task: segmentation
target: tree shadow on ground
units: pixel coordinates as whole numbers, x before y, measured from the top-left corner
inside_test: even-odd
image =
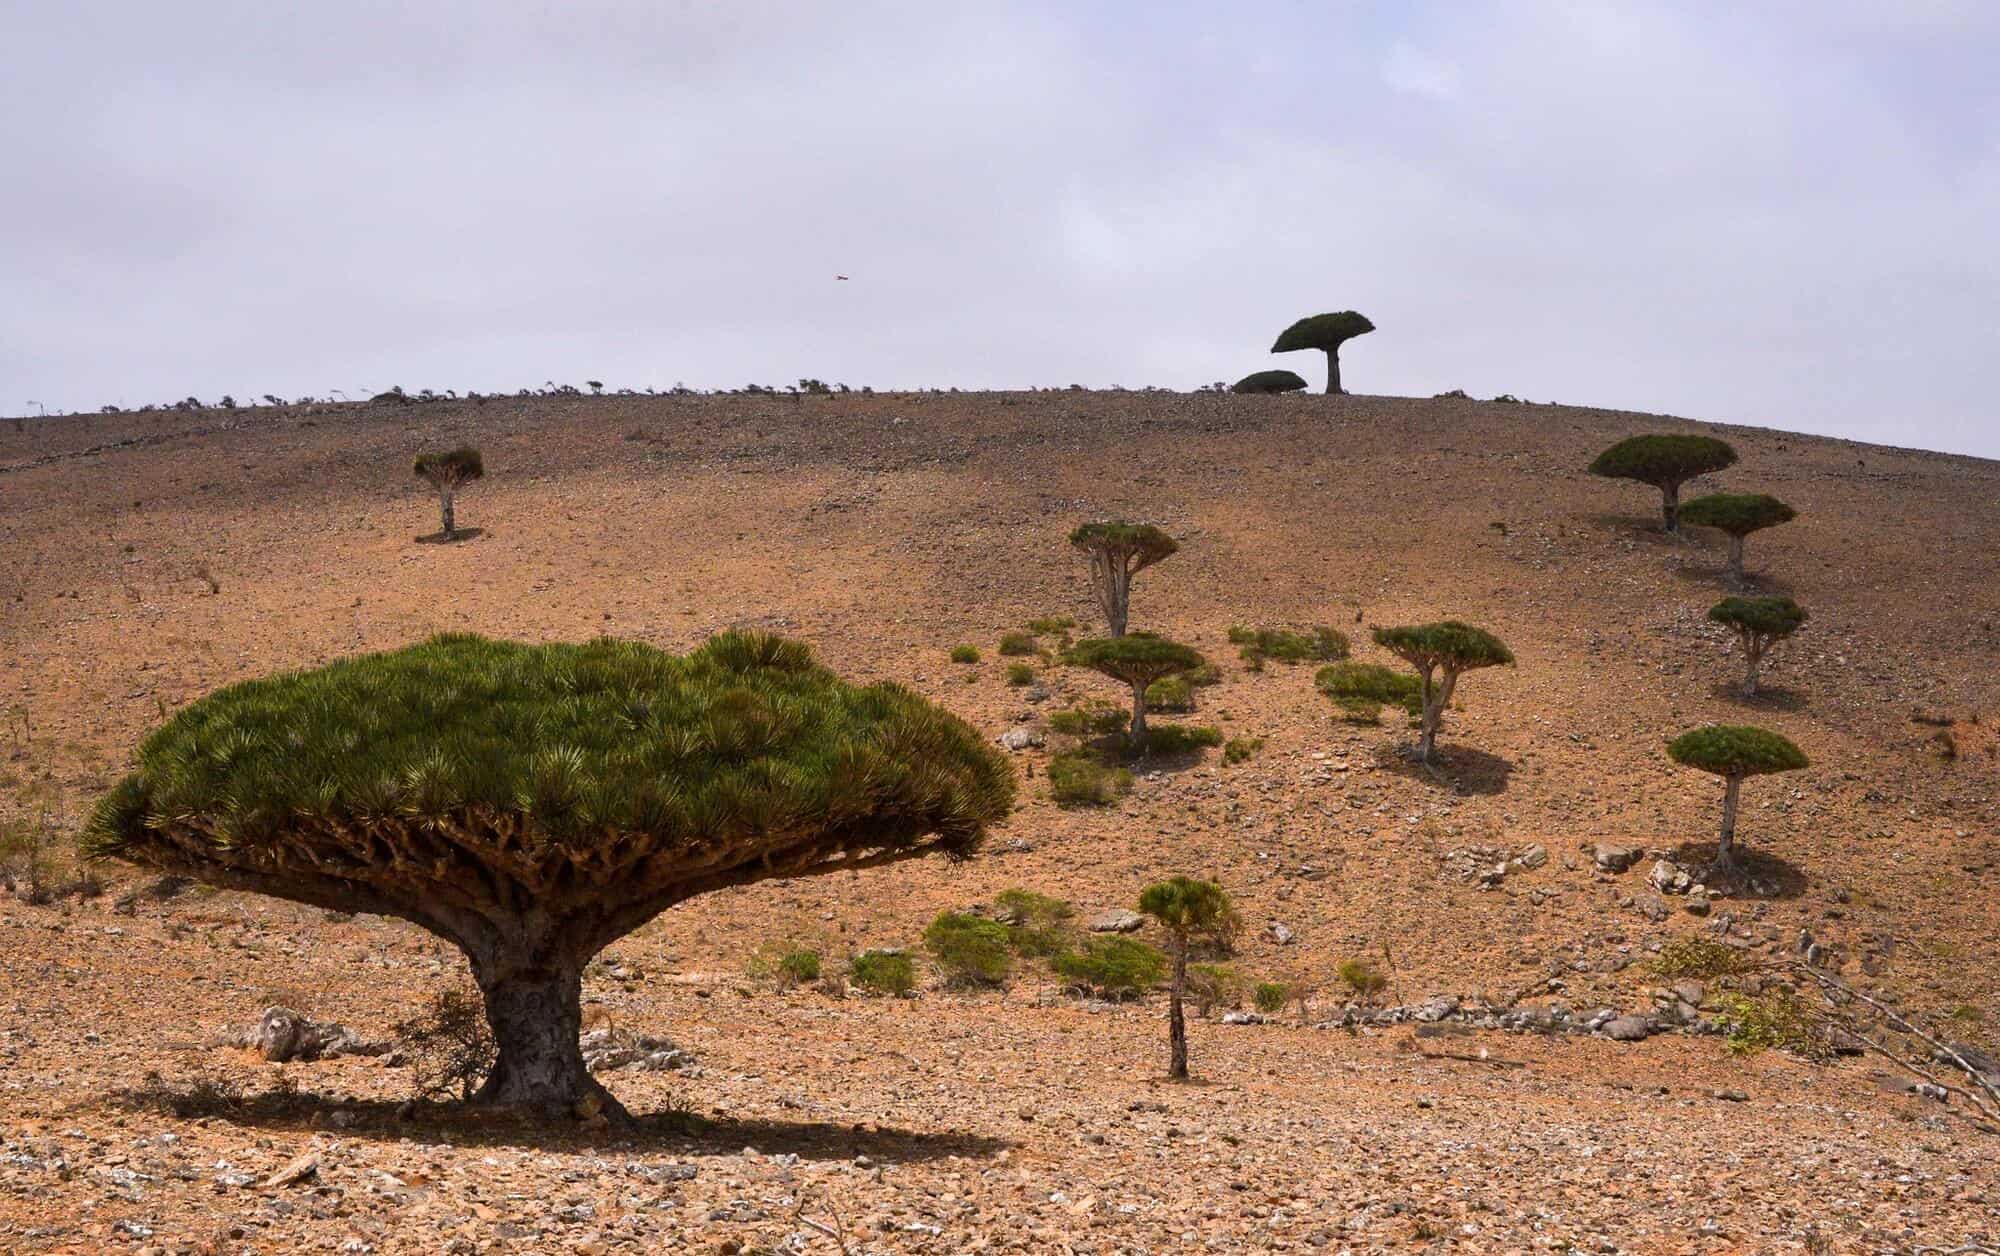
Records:
[[[1735,898],[1756,899],[1790,899],[1800,897],[1808,886],[1807,876],[1798,865],[1751,846],[1738,845],[1733,849],[1734,867],[1728,874],[1710,876],[1718,844],[1713,841],[1688,841],[1672,849],[1671,859],[1710,886]]]
[[[1718,682],[1709,689],[1712,696],[1719,700],[1747,710],[1794,712],[1803,711],[1807,704],[1807,694],[1784,686],[1761,685],[1756,696],[1747,697],[1743,694],[1740,683]]]
[[[765,1155],[789,1153],[807,1160],[841,1160],[864,1154],[880,1162],[926,1162],[952,1157],[989,1158],[1016,1145],[1008,1140],[963,1132],[934,1132],[762,1118],[700,1118],[679,1110],[637,1115],[627,1124],[586,1125],[572,1122],[536,1122],[508,1112],[439,1101],[351,1100],[283,1090],[241,1096],[202,1077],[179,1083],[150,1078],[139,1088],[114,1091],[105,1104],[131,1111],[147,1111],[185,1119],[207,1118],[251,1129],[307,1133],[332,1131],[354,1139],[449,1141],[462,1145],[535,1149],[554,1152],[590,1149],[695,1155],[739,1153],[746,1145]]]
[[[1717,590],[1720,596],[1792,596],[1795,588],[1790,583],[1766,574],[1748,572],[1740,582],[1729,575],[1725,558],[1719,558],[1714,564],[1700,563],[1685,564],[1673,570],[1675,578],[1684,582],[1708,585]]]
[[[1464,795],[1497,795],[1506,790],[1514,765],[1507,759],[1468,747],[1440,744],[1434,748],[1433,762],[1427,766],[1410,759],[1410,745],[1400,743],[1378,746],[1374,752],[1376,763],[1387,772],[1438,788],[1447,788]]]
[[[413,539],[419,544],[434,544],[438,545],[459,544],[478,539],[486,534],[486,530],[478,527],[460,528],[453,535],[448,536],[441,532],[420,535]]]
[[[1677,535],[1665,532],[1657,506],[1652,514],[1643,516],[1616,512],[1591,512],[1579,516],[1583,523],[1628,537],[1633,540],[1662,547],[1683,548],[1688,544],[1685,534]]]

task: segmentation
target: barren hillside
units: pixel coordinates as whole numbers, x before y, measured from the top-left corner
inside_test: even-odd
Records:
[[[1016,753],[1026,804],[978,857],[728,891],[689,903],[615,946],[590,995],[619,1022],[670,1036],[701,1061],[697,1073],[606,1078],[637,1111],[675,1100],[727,1118],[707,1137],[490,1134],[443,1125],[398,1143],[403,1080],[371,1058],[280,1068],[202,1041],[282,998],[381,1037],[457,964],[410,928],[222,895],[112,907],[135,873],[96,900],[0,898],[10,961],[0,1103],[0,1235],[11,1250],[278,1250],[290,1239],[354,1250],[648,1250],[697,1236],[713,1250],[838,1250],[810,1224],[841,1211],[852,1251],[1255,1249],[1455,1244],[1458,1250],[1886,1250],[2000,1234],[1993,1141],[1927,1100],[1878,1093],[1867,1064],[1729,1058],[1712,1037],[1453,1039],[1446,1058],[1402,1032],[1198,1025],[1195,1089],[1161,1087],[1158,1006],[1088,1010],[1029,973],[1004,994],[927,993],[915,1003],[756,993],[740,973],[759,942],[805,940],[831,953],[913,943],[931,915],[1018,885],[1073,899],[1089,917],[1178,872],[1222,882],[1253,926],[1234,962],[1246,973],[1325,987],[1316,1015],[1338,1009],[1334,965],[1387,952],[1394,997],[1556,995],[1578,1008],[1642,1006],[1648,949],[1697,932],[1788,955],[1806,931],[1848,978],[1991,1050],[2000,1034],[1999,643],[2000,463],[1562,405],[1349,397],[1047,392],[1015,394],[551,398],[99,416],[0,425],[0,817],[27,822],[54,804],[71,827],[162,715],[227,682],[460,629],[533,640],[627,635],[678,651],[731,624],[800,637],[844,675],[902,680],[997,736],[1091,695],[1122,700],[1102,677],[1039,664],[1036,689],[1008,685],[996,641],[1039,615],[1097,619],[1066,533],[1086,518],[1148,519],[1181,539],[1181,552],[1137,578],[1132,621],[1200,647],[1223,673],[1181,720],[1264,741],[1254,758],[1159,765],[1116,808],[1060,811],[1047,798],[1047,745]],[[1723,435],[1742,461],[1695,486],[1776,493],[1801,517],[1750,539],[1752,577],[1811,610],[1753,702],[1733,696],[1740,660],[1704,612],[1724,591],[1720,536],[1663,537],[1655,492],[1581,472],[1614,439],[1656,429]],[[1484,625],[1512,646],[1518,666],[1470,673],[1446,719],[1435,775],[1401,761],[1405,729],[1340,721],[1304,666],[1243,667],[1228,627],[1332,624],[1378,663],[1368,627],[1449,617]],[[1716,720],[1781,730],[1812,758],[1809,770],[1748,783],[1742,834],[1760,885],[1698,914],[1646,885],[1651,857],[1616,875],[1592,861],[1599,842],[1694,859],[1715,834],[1720,786],[1663,754],[1670,734]],[[105,1097],[156,1069],[173,1082],[203,1069],[355,1099],[342,1129],[283,1105],[236,1107],[197,1123]],[[408,471],[417,451],[465,442],[482,448],[489,475],[460,498],[461,544],[419,544],[437,509]],[[218,1159],[273,1170],[317,1139],[322,1183],[307,1196],[213,1184]],[[1551,857],[1484,885],[1478,873],[1537,844]]]

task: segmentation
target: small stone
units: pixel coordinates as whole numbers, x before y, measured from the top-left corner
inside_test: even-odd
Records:
[[[1602,870],[1615,873],[1622,872],[1631,867],[1641,856],[1642,851],[1614,844],[1599,843],[1595,848],[1593,854],[1596,865]]]
[[[1511,861],[1514,867],[1524,870],[1538,869],[1548,862],[1549,854],[1545,847],[1539,844],[1531,844],[1518,853]]]
[[[1749,1098],[1746,1092],[1735,1089],[1718,1089],[1711,1092],[1713,1097],[1719,1100],[1731,1102],[1747,1102]]]
[[[1281,946],[1290,944],[1295,938],[1293,931],[1281,922],[1273,921],[1267,925],[1263,935],[1266,940],[1274,944]]]
[[[299,1155],[264,1181],[263,1185],[268,1188],[288,1186],[316,1176],[319,1166],[319,1160],[316,1154],[309,1151]]]
[[[1600,1030],[1608,1037],[1617,1041],[1640,1041],[1650,1036],[1653,1031],[1652,1022],[1646,1017],[1634,1015],[1616,1016],[1605,1022]]]

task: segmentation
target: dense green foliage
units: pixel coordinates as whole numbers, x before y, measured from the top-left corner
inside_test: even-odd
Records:
[[[1754,952],[1698,935],[1686,935],[1666,943],[1649,966],[1654,975],[1667,980],[1686,978],[1709,980],[1746,973],[1758,967],[1762,961]]]
[[[1650,434],[1627,438],[1607,449],[1594,460],[1588,470],[1595,475],[1633,480],[1661,487],[1680,484],[1696,476],[1724,469],[1737,461],[1737,455],[1730,445],[1716,438],[1687,434]]]
[[[1038,648],[1034,634],[1022,631],[1014,631],[1003,634],[999,640],[998,651],[1002,656],[1027,656],[1035,654]]]
[[[1780,596],[1765,597],[1727,597],[1708,610],[1707,619],[1731,628],[1741,634],[1754,634],[1768,640],[1786,638],[1804,624],[1808,617],[1807,611],[1791,598]]]
[[[936,917],[925,930],[922,941],[947,980],[953,984],[996,985],[1004,981],[1011,967],[1011,937],[1007,928],[997,922],[962,913],[946,912]]]
[[[1228,631],[1228,641],[1239,646],[1240,657],[1255,671],[1267,660],[1293,663],[1340,660],[1349,656],[1350,643],[1344,634],[1329,626],[1317,626],[1306,632],[1289,629],[1251,628],[1233,625]]]
[[[1069,949],[1073,933],[1074,909],[1068,902],[1022,888],[1013,888],[1001,892],[994,897],[995,915],[1008,930],[1011,944],[1018,954],[1042,958],[1051,958]]]
[[[1189,681],[1186,673],[1174,673],[1150,684],[1145,691],[1145,700],[1149,710],[1182,713],[1190,711],[1194,708],[1194,687]]]
[[[90,854],[147,858],[161,834],[189,827],[219,852],[321,842],[322,834],[385,819],[482,827],[480,817],[513,816],[535,862],[569,863],[643,836],[659,852],[742,842],[749,857],[845,838],[867,847],[911,844],[928,834],[961,851],[1012,807],[1012,770],[974,728],[896,685],[850,686],[816,663],[805,646],[760,634],[726,633],[682,657],[626,640],[532,646],[461,634],[231,686],[188,706],[140,745],[137,769],[101,803],[84,838]]]
[[[1153,918],[1169,931],[1191,937],[1204,937],[1226,942],[1240,925],[1228,894],[1216,883],[1180,876],[1147,886],[1138,900],[1138,910]]]
[[[1348,661],[1321,668],[1315,675],[1315,686],[1352,720],[1365,723],[1376,723],[1383,705],[1400,707],[1414,717],[1422,712],[1422,685],[1419,677],[1377,664]]]
[[[855,956],[849,963],[849,979],[857,987],[869,993],[901,997],[911,994],[916,988],[915,966],[910,956],[899,951],[870,950]]]
[[[1224,743],[1220,729],[1210,726],[1194,726],[1175,724],[1164,724],[1149,727],[1137,749],[1138,754],[1168,756],[1194,753],[1203,749],[1218,747]]]
[[[1253,1004],[1258,1011],[1267,1015],[1281,1012],[1291,997],[1291,988],[1284,983],[1273,981],[1262,981],[1255,984],[1252,992]]]
[[[1711,725],[1683,733],[1668,743],[1668,753],[1676,762],[1724,777],[1743,777],[1802,769],[1809,766],[1809,761],[1796,745],[1782,735],[1759,728],[1746,726]]]
[[[1458,621],[1441,621],[1427,624],[1376,629],[1373,633],[1374,642],[1422,670],[1435,667],[1454,672],[1514,663],[1514,657],[1506,646],[1489,632]]]
[[[1032,666],[1025,663],[1016,662],[1008,665],[1005,674],[1007,683],[1014,687],[1025,687],[1033,683],[1035,678],[1035,672]]]
[[[791,984],[804,984],[819,981],[822,971],[821,958],[817,951],[806,949],[793,949],[780,956],[777,962],[777,971]]]
[[[1340,963],[1336,971],[1339,978],[1356,998],[1367,999],[1374,997],[1387,987],[1387,978],[1365,960],[1351,958]]]
[[[1292,371],[1280,369],[1255,372],[1241,379],[1229,389],[1232,393],[1269,395],[1304,390],[1308,385],[1305,379]]]
[[[1047,768],[1052,799],[1063,809],[1110,805],[1130,789],[1133,777],[1130,771],[1121,767],[1108,766],[1094,755],[1080,750],[1053,755]]]
[[[1288,327],[1275,341],[1271,351],[1275,353],[1302,350],[1336,350],[1348,340],[1376,330],[1371,321],[1355,311],[1347,310],[1301,318]]]
[[[951,648],[949,655],[950,661],[957,664],[977,664],[981,659],[981,652],[975,647],[968,644],[961,644]]]
[[[1049,725],[1052,731],[1069,736],[1086,737],[1101,736],[1119,732],[1127,726],[1128,714],[1124,709],[1097,699],[1088,699],[1077,705],[1053,712],[1049,717]]]
[[[1036,635],[1061,635],[1076,627],[1076,622],[1073,617],[1065,615],[1035,618],[1029,621],[1027,627],[1030,632]]]
[[[1088,639],[1075,643],[1063,656],[1064,663],[1089,668],[1128,685],[1146,686],[1169,675],[1203,666],[1205,659],[1191,647],[1151,634],[1132,633],[1126,636]]]
[[[1070,533],[1069,542],[1073,547],[1088,552],[1094,551],[1123,558],[1129,571],[1135,572],[1169,557],[1178,550],[1178,543],[1160,529],[1151,525],[1138,525],[1122,522],[1107,521],[1082,524]]]
[[[1265,743],[1262,737],[1238,737],[1229,739],[1225,744],[1223,758],[1225,763],[1233,765],[1247,761],[1255,756]]]
[[[1680,507],[1679,518],[1681,523],[1715,528],[1738,537],[1793,520],[1798,512],[1772,495],[1716,493],[1689,500]]]
[[[1153,946],[1128,937],[1091,938],[1081,949],[1056,956],[1053,965],[1057,973],[1072,983],[1108,996],[1127,996],[1142,993],[1156,984],[1166,975],[1168,964],[1166,955]]]
[[[482,455],[477,449],[462,446],[448,451],[427,452],[418,456],[413,463],[413,474],[438,487],[454,487],[485,476]]]

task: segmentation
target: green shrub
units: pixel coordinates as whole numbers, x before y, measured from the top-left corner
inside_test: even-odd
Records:
[[[1049,762],[1048,769],[1052,797],[1059,807],[1068,808],[1110,805],[1130,789],[1133,775],[1126,769],[1107,766],[1092,754],[1078,751],[1055,755]]]
[[[1223,745],[1222,731],[1214,727],[1166,724],[1148,727],[1144,749],[1147,755],[1173,755],[1190,753]]]
[[[1386,977],[1365,960],[1350,959],[1340,963],[1336,971],[1339,978],[1356,998],[1367,999],[1379,994],[1388,984]]]
[[[1750,952],[1705,937],[1690,935],[1667,942],[1649,966],[1655,975],[1668,979],[1688,978],[1706,980],[1746,973],[1760,966],[1758,958]]]
[[[977,664],[981,658],[980,651],[975,647],[968,644],[962,644],[952,648],[949,655],[951,662],[959,664]]]
[[[1245,987],[1244,979],[1233,969],[1225,965],[1198,963],[1188,966],[1185,989],[1186,997],[1195,1005],[1198,1015],[1209,1016],[1217,1007],[1234,1007],[1240,1003]]]
[[[960,913],[946,912],[936,917],[926,929],[923,938],[926,948],[951,985],[996,985],[1004,981],[1011,965],[1009,929],[997,922]]]
[[[1410,673],[1400,672],[1379,664],[1345,661],[1320,669],[1314,683],[1350,720],[1360,723],[1374,723],[1379,720],[1381,708],[1385,705],[1399,707],[1414,717],[1422,713],[1422,688],[1420,678]]]
[[[1057,733],[1080,737],[1102,736],[1122,732],[1127,726],[1129,715],[1123,709],[1100,699],[1089,699],[1072,707],[1052,713],[1049,719],[1050,728]]]
[[[1003,891],[994,898],[996,914],[1008,928],[1010,943],[1019,954],[1041,958],[1050,958],[1068,949],[1071,940],[1074,909],[1068,902],[1024,889],[1015,888]]]
[[[1279,982],[1265,981],[1256,983],[1252,993],[1253,1003],[1258,1011],[1267,1014],[1272,1014],[1282,1011],[1290,997],[1290,989],[1286,984]]]
[[[1264,746],[1264,739],[1260,737],[1237,737],[1225,742],[1223,758],[1226,764],[1236,764],[1249,760]]]
[[[821,957],[816,951],[805,949],[794,949],[781,956],[778,961],[777,971],[792,984],[806,984],[820,980],[822,973]]]
[[[772,982],[780,991],[819,980],[821,976],[821,960],[817,951],[785,944],[765,943],[755,949],[746,964],[746,970],[751,977]]]
[[[1825,1019],[1793,991],[1781,986],[1755,998],[1739,994],[1723,995],[1717,1019],[1725,1027],[1728,1049],[1735,1054],[1754,1054],[1773,1047],[1813,1060],[1826,1060],[1833,1054]]]
[[[1288,370],[1276,369],[1255,372],[1243,378],[1228,389],[1231,393],[1270,395],[1302,390],[1307,387],[1307,382],[1297,374]]]
[[[1090,940],[1082,949],[1057,956],[1053,965],[1056,971],[1070,982],[1108,996],[1127,996],[1144,992],[1163,979],[1167,969],[1167,956],[1157,948],[1134,939],[1111,937]]]
[[[1023,656],[1032,655],[1037,652],[1037,643],[1033,634],[1025,632],[1009,632],[1002,635],[999,642],[998,651],[1002,656]]]
[[[1030,664],[1016,662],[1009,665],[1006,670],[1006,678],[1008,685],[1016,687],[1022,687],[1032,684],[1035,678],[1035,671]]]
[[[1337,630],[1326,626],[1313,627],[1308,633],[1286,629],[1255,629],[1233,625],[1228,631],[1229,640],[1240,647],[1239,655],[1254,670],[1259,670],[1266,659],[1289,663],[1341,660],[1349,656],[1349,640]]]
[[[1076,622],[1072,616],[1061,616],[1043,617],[1030,620],[1027,625],[1028,631],[1035,635],[1056,635],[1065,633],[1075,628]]]
[[[1194,704],[1193,687],[1184,674],[1177,674],[1158,680],[1147,687],[1145,695],[1149,710],[1177,713],[1192,711]]]
[[[870,993],[903,997],[913,992],[916,986],[914,965],[909,955],[899,951],[870,950],[855,956],[849,964],[849,976],[854,985]]]

